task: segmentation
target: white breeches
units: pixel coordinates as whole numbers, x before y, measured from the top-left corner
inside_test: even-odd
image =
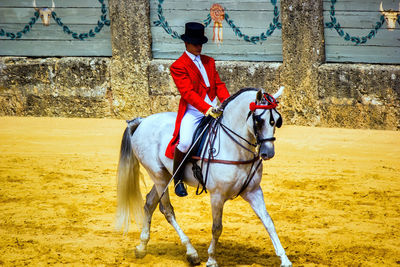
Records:
[[[189,103],[184,116],[182,119],[180,128],[179,137],[179,143],[177,147],[181,152],[186,153],[189,149],[192,143],[193,135],[197,127],[201,121],[204,116],[204,114],[199,111],[191,105]],[[204,101],[215,107],[217,104],[217,97],[212,102],[209,98],[207,94]]]

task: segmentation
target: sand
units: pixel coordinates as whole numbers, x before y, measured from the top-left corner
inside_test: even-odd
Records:
[[[60,265],[187,266],[184,247],[180,243],[177,235],[157,209],[154,215],[147,255],[142,259],[135,259],[134,248],[139,242],[140,231],[134,224],[127,236],[114,230],[116,199],[116,172],[120,141],[125,125],[125,121],[105,119],[21,118],[0,116],[0,265],[8,266],[21,265]],[[294,266],[395,266],[400,264],[400,132],[284,126],[276,132],[276,157],[265,163],[262,185],[268,210],[274,221],[279,236]],[[217,252],[220,266],[278,266],[281,262],[275,255],[273,247],[266,231],[247,203],[238,198],[225,204],[223,223],[224,227]],[[181,199],[171,196],[177,219],[199,253],[203,267],[207,259],[207,250],[211,237],[211,222],[209,195],[195,196],[195,189],[191,188],[187,198]],[[145,175],[146,185],[141,186],[143,195],[150,189],[153,183]]]

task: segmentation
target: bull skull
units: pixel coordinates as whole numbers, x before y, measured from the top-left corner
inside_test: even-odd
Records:
[[[38,8],[36,4],[36,0],[33,0],[33,6],[36,11],[40,13],[39,14],[42,20],[42,22],[44,26],[48,26],[50,25],[50,21],[52,13],[55,9],[55,5],[54,0],[52,0],[52,8]]]
[[[388,30],[391,31],[393,31],[394,30],[396,26],[396,22],[400,13],[400,1],[399,4],[399,11],[391,10],[393,9],[385,10],[383,9],[383,5],[381,1],[380,6],[380,11],[384,16],[388,26]]]

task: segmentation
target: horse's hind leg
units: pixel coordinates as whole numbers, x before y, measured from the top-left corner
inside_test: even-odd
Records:
[[[141,242],[140,243],[136,248],[136,257],[139,258],[143,258],[146,254],[146,252],[147,244],[150,238],[150,230],[152,215],[158,203],[158,196],[157,191],[155,186],[153,186],[150,192],[147,194],[146,199],[146,203],[144,207],[144,214],[145,216],[142,231],[140,237]]]
[[[174,210],[170,202],[168,189],[163,197],[159,206],[161,213],[163,213],[166,219],[174,228],[178,234],[181,240],[182,244],[186,246],[187,251],[186,256],[187,256],[187,260],[193,265],[198,265],[200,264],[200,260],[197,252],[191,243],[189,239],[182,230],[176,221]]]
[[[261,220],[268,232],[272,241],[276,253],[281,259],[281,266],[292,266],[292,264],[288,258],[284,249],[281,244],[279,239],[273,222],[271,218],[266,209],[265,203],[262,190],[259,186],[256,190],[249,192],[242,193],[242,197],[247,201],[248,201],[251,206],[257,215]]]

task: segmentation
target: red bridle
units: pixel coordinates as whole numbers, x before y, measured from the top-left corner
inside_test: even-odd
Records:
[[[263,95],[265,99],[269,104],[267,105],[258,105],[254,102],[251,102],[249,106],[250,111],[254,112],[257,109],[272,109],[276,108],[278,104],[275,98],[271,95],[264,93]],[[271,101],[267,98],[267,94],[272,100],[274,101]]]

